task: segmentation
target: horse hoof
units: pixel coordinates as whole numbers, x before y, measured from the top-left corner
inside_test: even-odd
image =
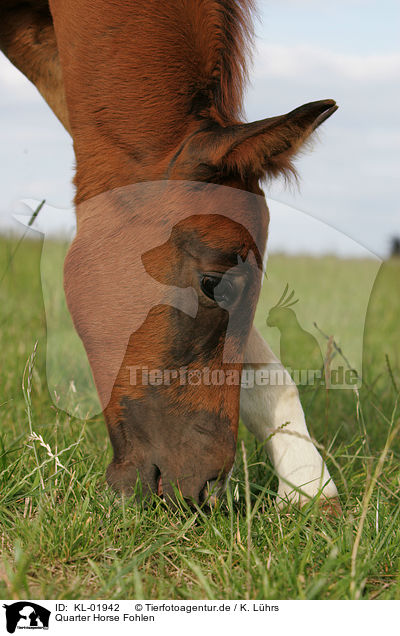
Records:
[[[342,516],[343,512],[340,502],[339,497],[335,497],[327,499],[325,498],[320,501],[320,506],[321,512],[325,515],[329,517],[334,517],[338,518]]]

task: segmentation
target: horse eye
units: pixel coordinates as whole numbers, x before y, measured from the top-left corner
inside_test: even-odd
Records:
[[[237,295],[237,291],[233,282],[226,277],[222,277],[209,275],[203,275],[200,282],[201,289],[206,296],[219,304],[228,305],[233,303]]]

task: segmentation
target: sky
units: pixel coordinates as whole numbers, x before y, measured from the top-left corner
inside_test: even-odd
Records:
[[[248,121],[281,114],[312,100],[335,98],[340,110],[322,127],[312,151],[305,154],[296,162],[301,179],[300,187],[287,188],[279,181],[265,188],[271,211],[270,249],[292,252],[333,253],[358,256],[371,252],[383,258],[387,255],[391,236],[400,234],[400,203],[399,198],[400,148],[400,2],[396,0],[338,0],[327,2],[312,0],[260,0],[259,19],[256,24],[256,48],[250,74],[250,84],[245,97],[245,111]],[[55,208],[71,208],[73,198],[72,180],[74,160],[70,138],[32,85],[2,56],[0,60],[0,159],[1,173],[0,230],[16,226],[12,216],[17,201],[25,198],[46,200]],[[305,222],[313,217],[318,223]]]

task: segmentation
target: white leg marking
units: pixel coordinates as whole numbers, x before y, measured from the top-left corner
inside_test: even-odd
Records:
[[[287,372],[258,332],[253,326],[246,351],[246,358],[250,361],[244,365],[245,369],[263,370],[276,372],[277,368],[286,379],[284,384],[273,386],[268,384],[241,389],[241,416],[245,425],[260,441],[265,442],[267,452],[279,478],[278,503],[283,507],[288,500],[299,502],[301,506],[322,491],[325,498],[333,498],[338,496],[337,488],[331,478],[324,461],[311,440],[307,427],[297,388]],[[266,360],[263,364],[250,363],[252,359]]]

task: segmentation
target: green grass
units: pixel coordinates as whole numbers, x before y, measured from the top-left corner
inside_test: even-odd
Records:
[[[277,481],[260,445],[241,426],[236,466],[227,495],[209,515],[184,508],[172,510],[156,499],[146,506],[116,497],[105,484],[105,470],[112,452],[101,416],[85,422],[70,417],[54,406],[47,389],[45,360],[46,328],[40,281],[40,243],[24,241],[14,258],[0,286],[0,533],[0,597],[5,598],[76,598],[231,599],[238,598],[297,599],[400,598],[400,476],[397,396],[400,385],[399,317],[400,313],[400,261],[385,262],[379,273],[368,309],[363,351],[363,374],[366,382],[360,390],[315,391],[306,386],[301,392],[310,429],[318,440],[340,491],[343,515],[332,519],[320,513],[316,502],[301,510],[278,511],[273,500]],[[358,337],[353,321],[364,282],[371,273],[372,263],[306,258],[291,258],[277,255],[270,258],[270,276],[260,302],[256,323],[265,331],[265,314],[280,295],[280,285],[273,281],[292,282],[305,305],[310,287],[320,300],[315,306],[321,328],[325,326],[323,308],[333,298],[342,308],[342,313],[326,316],[327,330],[341,343]],[[16,242],[0,238],[0,278]],[[353,280],[354,303],[339,290]],[[37,340],[36,357],[31,356]],[[296,271],[295,284],[289,277]]]

